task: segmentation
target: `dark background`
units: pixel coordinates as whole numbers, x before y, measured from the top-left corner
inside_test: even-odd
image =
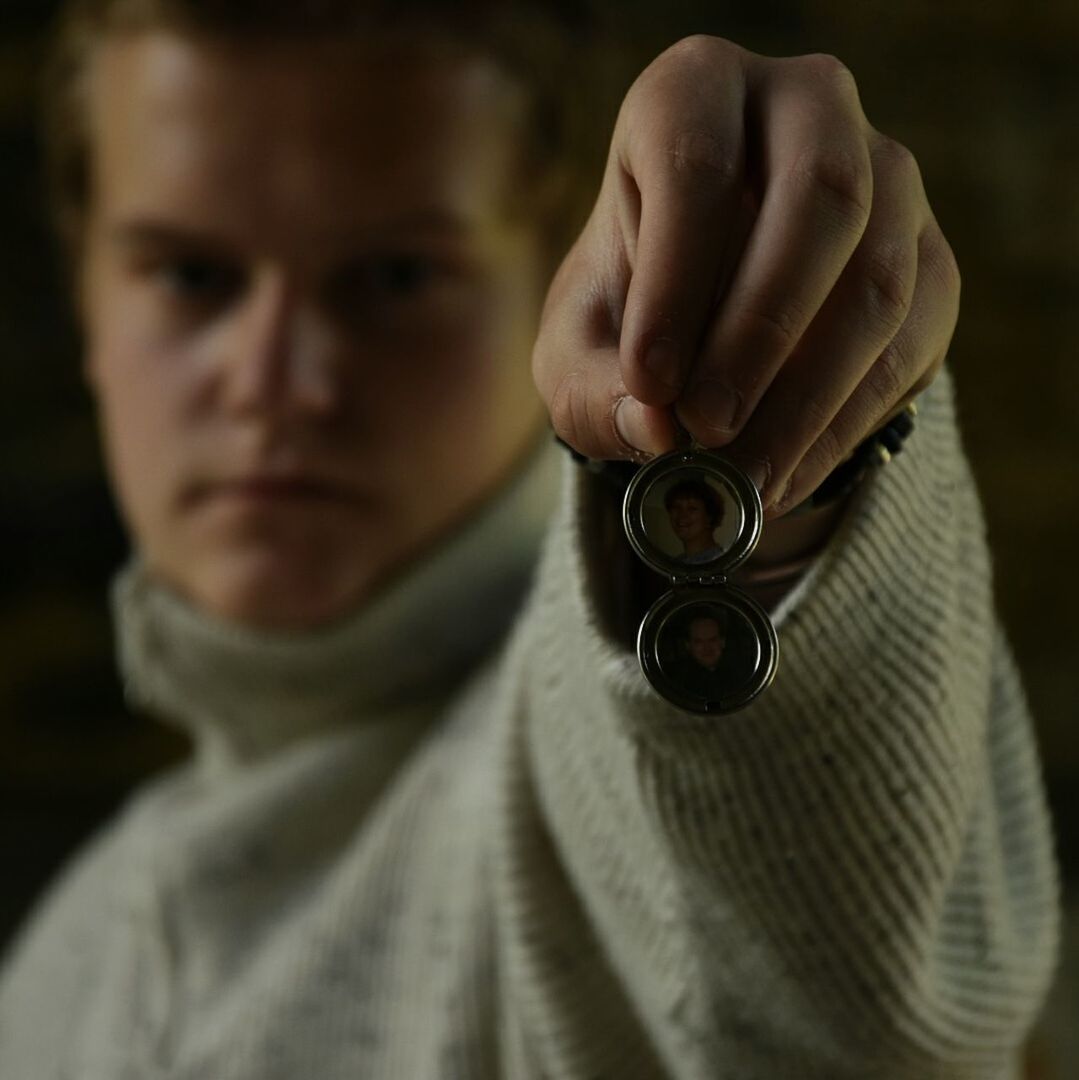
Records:
[[[855,72],[869,120],[910,147],[921,164],[931,202],[957,254],[963,277],[963,309],[950,360],[958,385],[966,439],[983,495],[993,549],[1000,607],[1028,686],[1057,820],[1060,851],[1071,881],[1079,870],[1079,737],[1075,726],[1079,654],[1079,363],[1079,3],[1057,0],[1017,7],[998,0],[887,2],[883,0],[748,0],[719,16],[720,5],[663,4],[663,25],[637,17],[657,45],[695,29],[717,33],[774,56],[820,50],[836,54]],[[45,28],[56,4],[4,0],[0,18],[0,313],[3,382],[0,394],[0,695],[0,943],[64,856],[143,776],[183,753],[180,737],[128,713],[113,672],[106,582],[126,549],[102,476],[90,401],[80,382],[77,342],[66,309],[48,232],[34,127],[37,82]]]

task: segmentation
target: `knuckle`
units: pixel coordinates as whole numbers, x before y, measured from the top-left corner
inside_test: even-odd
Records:
[[[667,48],[660,56],[656,62],[664,65],[687,66],[694,68],[702,67],[709,68],[716,62],[717,57],[727,44],[721,39],[710,35],[697,33],[684,37]]]
[[[829,424],[821,431],[810,450],[808,457],[814,470],[822,479],[839,466],[847,455],[848,451],[835,426]]]
[[[813,80],[837,86],[844,92],[857,91],[856,79],[847,65],[834,54],[819,52],[798,57],[796,61],[806,73]]]
[[[764,298],[740,304],[737,331],[739,337],[752,341],[755,346],[768,355],[788,355],[799,341],[804,320],[803,313],[788,299],[781,305]]]
[[[729,182],[740,176],[742,167],[737,141],[731,136],[725,137],[712,126],[715,110],[708,102],[731,92],[732,81],[742,78],[737,46],[718,38],[700,34],[681,39],[658,56],[636,79],[625,96],[619,116],[619,126],[636,166],[652,164],[662,169],[666,164],[675,176],[715,185],[716,181]]]
[[[836,149],[826,150],[820,147],[812,147],[799,155],[792,167],[792,178],[795,184],[808,190],[812,196],[833,207],[840,217],[847,220],[861,232],[868,221],[872,198],[872,173],[863,155]]]
[[[961,276],[957,261],[952,248],[937,226],[925,231],[919,239],[919,261],[935,278],[948,295],[953,296],[957,302],[961,289]]]
[[[935,355],[928,366],[918,377],[908,392],[907,398],[916,397],[929,387],[939,374],[944,365],[946,357],[946,352],[942,351]]]
[[[810,53],[804,56],[795,56],[790,61],[800,78],[810,85],[813,91],[836,94],[859,103],[858,83],[849,67],[838,57],[830,53]]]
[[[669,161],[676,174],[693,182],[702,182],[711,187],[721,186],[729,187],[741,178],[742,164],[738,150],[728,142],[705,130],[683,130],[675,135],[668,150]]]
[[[587,391],[588,382],[578,371],[569,371],[561,377],[550,399],[549,410],[552,428],[558,437],[584,455],[599,458],[609,454],[613,424],[611,404],[593,401]]]
[[[650,100],[658,96],[662,97],[665,89],[669,89],[672,85],[681,85],[688,78],[702,77],[715,71],[720,48],[724,43],[719,39],[702,34],[695,34],[682,39],[667,48],[648,64],[631,85],[626,98],[626,103],[635,104],[642,98]]]
[[[833,418],[835,410],[833,405],[818,397],[811,395],[806,395],[798,400],[796,407],[801,418],[801,425],[809,436],[814,436],[826,430]]]
[[[908,394],[912,381],[913,364],[904,342],[897,338],[885,348],[872,366],[865,379],[865,387],[873,402],[874,416],[885,417]]]
[[[896,176],[904,187],[916,184],[920,189],[922,182],[921,171],[913,152],[902,143],[890,136],[875,133],[873,153],[874,161],[878,168],[885,169]]]
[[[864,305],[881,324],[894,333],[903,323],[911,307],[914,291],[914,261],[905,247],[901,245],[884,244],[878,246],[863,257],[864,269],[862,275]]]
[[[575,448],[583,452],[581,437],[587,426],[582,422],[581,397],[579,390],[579,380],[576,372],[571,371],[563,374],[555,387],[550,399],[548,407],[552,426],[557,436]]]

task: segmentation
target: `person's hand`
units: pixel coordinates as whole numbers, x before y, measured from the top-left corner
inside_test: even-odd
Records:
[[[675,446],[671,409],[699,443],[723,450],[753,477],[772,518],[808,496],[852,450],[930,382],[942,362],[956,323],[960,286],[956,262],[928,204],[917,165],[908,150],[867,123],[852,74],[835,58],[818,55],[779,60],[758,56],[722,39],[694,36],[666,51],[643,72],[626,96],[615,128],[604,182],[591,218],[552,282],[534,355],[534,374],[557,435],[589,458],[644,458]]]

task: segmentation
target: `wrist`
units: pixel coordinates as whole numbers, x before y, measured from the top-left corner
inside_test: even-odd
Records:
[[[793,515],[789,514],[769,521],[752,556],[732,574],[732,582],[752,595],[770,612],[795,587],[825,547],[843,518],[849,501],[849,495],[823,506]]]

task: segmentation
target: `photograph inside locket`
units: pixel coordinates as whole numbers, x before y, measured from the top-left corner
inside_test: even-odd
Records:
[[[739,501],[722,480],[699,469],[687,469],[676,471],[653,485],[644,498],[641,512],[646,538],[666,557],[691,566],[705,565],[722,558],[734,543],[743,527],[743,514]]]
[[[712,700],[730,696],[748,683],[759,667],[760,645],[750,624],[737,610],[723,603],[693,603],[676,612],[663,625],[658,636],[657,647],[661,669],[674,685],[685,691]]]

